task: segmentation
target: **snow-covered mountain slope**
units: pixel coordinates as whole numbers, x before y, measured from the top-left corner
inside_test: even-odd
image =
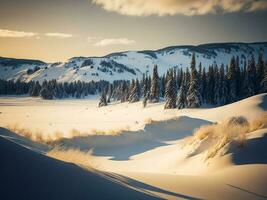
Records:
[[[28,81],[32,80],[41,82],[44,80],[56,79],[59,81],[92,81],[105,80],[109,81],[120,80],[127,80],[135,78],[141,78],[144,73],[151,74],[154,65],[158,65],[159,75],[166,73],[167,69],[174,67],[180,67],[185,68],[189,66],[193,51],[196,55],[197,65],[201,62],[203,67],[207,67],[215,63],[227,65],[229,62],[232,56],[239,56],[240,60],[240,65],[242,66],[245,60],[253,55],[257,59],[259,52],[263,54],[265,60],[267,57],[267,42],[263,42],[261,43],[229,43],[207,44],[195,46],[173,46],[153,51],[149,50],[145,51],[131,51],[115,53],[100,57],[74,57],[65,62],[51,63],[45,63],[41,61],[31,60],[24,60],[0,58],[0,78],[5,79]]]

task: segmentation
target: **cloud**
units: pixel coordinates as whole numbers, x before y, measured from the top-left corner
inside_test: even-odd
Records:
[[[96,40],[100,40],[102,38],[100,37],[93,37],[89,36],[88,38],[87,36],[87,41],[90,43]]]
[[[124,15],[137,16],[145,16],[156,15],[160,16],[180,14],[188,16],[199,15],[212,14],[221,13],[244,12],[254,12],[260,10],[267,10],[267,0],[92,0],[92,4],[93,3],[100,6],[107,11],[111,11],[119,13]]]
[[[49,37],[65,38],[70,38],[74,36],[72,34],[60,33],[46,33],[45,35]]]
[[[95,43],[94,46],[98,46],[102,47],[112,45],[129,45],[135,43],[135,41],[134,40],[130,40],[126,38],[105,38],[107,39],[103,39]]]
[[[38,35],[37,33],[30,32],[16,31],[10,30],[0,29],[0,37],[18,38],[31,37]]]

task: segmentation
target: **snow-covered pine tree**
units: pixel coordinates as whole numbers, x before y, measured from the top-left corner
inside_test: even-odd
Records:
[[[165,89],[166,83],[165,73],[160,79],[160,97],[164,97],[165,95],[165,91],[166,87]]]
[[[137,81],[134,81],[133,79],[132,84],[131,90],[130,92],[129,99],[128,99],[130,103],[133,103],[139,101],[139,96]]]
[[[36,82],[34,82],[32,87],[29,92],[30,94],[30,96],[34,96],[35,97],[39,96],[41,88],[41,86],[38,81]]]
[[[143,107],[144,109],[147,105],[147,102],[149,98],[150,94],[149,95],[149,90],[146,95],[145,94],[142,104],[143,102]]]
[[[105,92],[102,92],[99,102],[98,107],[108,106],[107,105],[106,95]]]
[[[198,83],[199,91],[202,97],[203,100],[203,88],[202,73],[202,65],[200,61],[198,68]]]
[[[198,81],[198,76],[196,68],[195,54],[193,54],[191,64],[191,68],[190,81],[189,88],[187,94],[187,106],[191,108],[193,108],[200,107],[202,103],[202,98],[200,92],[199,94]]]
[[[173,70],[170,70],[169,73],[168,72],[166,79],[167,77],[167,82],[166,86],[165,95],[166,102],[164,108],[165,109],[171,109],[176,108],[176,97],[175,86],[174,79]]]
[[[137,88],[137,93],[139,100],[141,96],[141,88],[140,83],[138,79],[136,79],[135,84]]]
[[[186,93],[185,81],[184,79],[181,83],[178,93],[177,100],[177,107],[178,109],[182,109],[186,107],[187,106]]]
[[[120,96],[119,94],[121,102],[121,103],[125,102],[127,99],[128,94],[128,90],[127,86],[126,81],[124,81],[121,83],[120,90]]]
[[[180,87],[182,83],[184,73],[182,68],[180,69],[178,69],[177,82],[177,92]]]
[[[48,82],[45,80],[42,85],[42,89],[40,91],[40,96],[44,99],[53,99],[53,95],[52,91],[53,92],[50,87]]]
[[[183,78],[184,82],[184,86],[186,87],[186,91],[188,91],[189,87],[190,79],[190,74],[189,69],[187,66],[186,71],[184,75],[184,80]]]
[[[107,98],[107,103],[110,103],[112,95],[113,95],[113,85],[111,84],[108,85]]]
[[[207,92],[206,94],[207,90],[207,83],[206,70],[207,69],[203,68],[202,73],[201,80],[202,78],[202,95],[201,93],[203,100],[203,102],[207,103],[207,94],[206,96]]]
[[[152,103],[159,102],[160,91],[158,90],[160,89],[159,82],[159,78],[157,69],[157,65],[155,65],[153,69],[152,81],[151,82],[150,96],[150,100]]]
[[[148,80],[147,76],[143,75],[143,78],[141,92],[141,96],[144,97],[146,96],[148,89]]]

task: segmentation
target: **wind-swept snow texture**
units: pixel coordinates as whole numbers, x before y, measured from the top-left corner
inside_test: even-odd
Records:
[[[80,80],[85,82],[92,81],[105,80],[111,82],[115,80],[128,80],[137,78],[141,78],[143,74],[151,74],[154,65],[158,65],[159,75],[163,75],[170,68],[177,67],[184,68],[189,67],[190,61],[193,53],[196,54],[197,67],[200,61],[205,68],[215,63],[220,66],[221,64],[228,65],[232,56],[239,56],[240,64],[241,68],[243,65],[245,60],[253,55],[256,59],[261,51],[265,60],[267,57],[267,45],[266,41],[261,43],[229,43],[207,44],[195,46],[174,46],[152,51],[153,50],[141,51],[131,51],[114,53],[101,57],[74,57],[65,62],[51,63],[45,63],[41,61],[29,60],[21,60],[4,58],[0,58],[0,78],[3,79],[29,81],[37,81],[42,82],[46,79],[48,80],[55,79],[62,82],[66,81],[71,82]],[[33,69],[38,66],[40,69],[29,73],[28,69]]]

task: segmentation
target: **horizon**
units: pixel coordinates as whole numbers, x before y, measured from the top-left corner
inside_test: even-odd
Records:
[[[139,50],[134,49],[130,49],[123,51],[121,51],[111,52],[107,54],[101,55],[95,56],[97,55],[79,56],[80,55],[75,56],[75,55],[64,60],[60,60],[48,61],[42,59],[26,57],[7,57],[0,55],[0,58],[14,59],[33,60],[41,61],[47,63],[65,62],[69,60],[69,59],[81,57],[90,58],[99,58],[108,56],[115,53],[133,52],[146,51],[159,51],[167,48],[174,47],[186,47],[195,46],[195,47],[203,45],[220,44],[254,44],[263,43],[267,43],[267,41],[260,41],[256,42],[221,42],[207,43],[203,43],[192,45],[188,44],[180,45],[176,45],[166,46],[161,48],[155,49],[137,49]]]

